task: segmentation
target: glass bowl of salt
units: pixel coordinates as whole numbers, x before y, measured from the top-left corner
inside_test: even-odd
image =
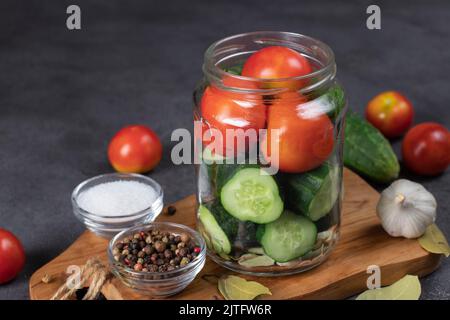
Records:
[[[93,177],[79,184],[74,190],[71,198],[74,214],[91,231],[103,237],[110,238],[123,230],[137,225],[154,221],[161,212],[163,208],[163,192],[161,187],[157,182],[150,178],[139,174],[130,174],[112,173]]]

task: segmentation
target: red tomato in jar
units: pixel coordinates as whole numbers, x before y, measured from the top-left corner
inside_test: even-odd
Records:
[[[416,174],[425,175],[436,175],[445,171],[450,162],[450,132],[444,127],[437,123],[427,122],[415,126],[408,131],[402,143],[402,154],[403,160],[408,168]]]
[[[262,145],[262,151],[268,161],[272,161],[272,165],[277,162],[280,170],[284,172],[293,173],[298,173],[308,171],[321,165],[330,155],[333,150],[334,142],[334,128],[332,123],[326,114],[314,109],[314,105],[305,104],[305,99],[296,93],[291,92],[278,97],[270,107],[268,115],[268,122],[267,135],[263,138]],[[276,133],[271,131],[273,129],[279,129],[279,134],[276,138]],[[278,144],[278,154],[276,151]]]
[[[162,145],[156,133],[146,126],[140,125],[132,125],[123,128],[114,136],[110,142],[108,149],[108,153],[109,161],[116,171],[123,173],[144,173],[153,169],[160,161],[162,157]]]
[[[0,229],[0,284],[6,283],[10,281],[16,277],[19,272],[23,269],[25,262],[25,253],[22,245],[20,241],[10,232],[4,229]]]
[[[249,146],[257,143],[258,130],[265,127],[266,117],[266,108],[263,103],[261,97],[252,93],[239,93],[221,89],[211,86],[206,88],[200,103],[201,115],[204,122],[203,142],[209,145],[212,141],[215,145],[215,151],[224,156],[229,155],[235,155],[246,150]],[[241,82],[233,80],[233,78],[228,78],[223,80],[226,86],[238,88],[249,89],[254,85],[246,83],[245,87]],[[227,129],[232,129],[231,134],[234,134],[233,147],[226,140]],[[240,140],[244,142],[239,149],[238,141]],[[251,131],[255,130],[253,136]]]
[[[371,100],[367,106],[366,111],[366,117],[368,121],[382,132],[387,138],[394,138],[404,134],[413,122],[414,112],[411,102],[405,97],[399,93],[394,91],[387,91],[378,95]]]
[[[271,47],[266,47],[252,54],[246,61],[243,67],[242,76],[263,79],[281,79],[304,76],[312,72],[312,68],[307,59],[298,52],[289,48],[281,46],[269,46]],[[266,86],[275,88],[284,87],[297,89],[304,85],[305,81],[291,81],[289,82],[274,82]]]

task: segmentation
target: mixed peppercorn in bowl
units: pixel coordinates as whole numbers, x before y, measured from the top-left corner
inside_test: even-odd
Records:
[[[191,282],[204,266],[206,255],[205,243],[202,237],[194,230],[186,226],[178,224],[165,222],[155,222],[149,224],[141,225],[123,231],[115,236],[109,244],[108,255],[111,271],[126,285],[147,295],[159,297],[169,296],[180,292]]]

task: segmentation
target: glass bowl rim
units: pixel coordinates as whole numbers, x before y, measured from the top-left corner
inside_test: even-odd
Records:
[[[195,230],[185,225],[171,222],[151,222],[149,223],[141,224],[124,230],[114,236],[110,241],[108,245],[108,257],[110,262],[114,267],[115,271],[119,272],[123,276],[127,277],[131,275],[137,277],[136,280],[146,282],[150,282],[154,283],[158,282],[162,282],[178,278],[187,274],[205,261],[206,257],[206,244],[202,236]],[[196,258],[185,266],[181,268],[163,272],[137,271],[118,263],[114,258],[112,252],[114,244],[127,233],[134,233],[134,231],[142,231],[145,229],[161,225],[171,228],[178,228],[188,233],[201,243],[197,244],[200,248],[200,252]],[[177,273],[181,273],[173,277],[168,277],[161,279],[143,279],[142,276],[159,276],[163,275],[165,276],[174,274]]]
[[[74,208],[76,208],[78,214],[86,218],[98,221],[98,218],[103,219],[119,219],[136,217],[137,218],[142,216],[148,213],[148,211],[151,211],[153,206],[156,202],[161,200],[163,196],[163,191],[161,185],[153,179],[144,175],[140,174],[132,173],[107,173],[105,174],[101,174],[87,179],[78,184],[74,189],[71,196],[71,201]],[[108,177],[113,178],[112,180],[118,181],[125,180],[124,178],[132,178],[127,181],[134,181],[144,183],[152,188],[157,194],[156,198],[149,207],[146,208],[139,211],[128,214],[114,215],[115,216],[107,215],[100,215],[93,212],[88,211],[82,208],[78,203],[78,198],[81,193],[81,190],[88,184],[97,180]],[[143,179],[146,182],[142,182]]]

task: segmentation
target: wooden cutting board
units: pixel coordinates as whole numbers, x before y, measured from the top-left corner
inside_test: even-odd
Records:
[[[270,278],[243,276],[248,279],[256,280],[269,288],[273,295],[262,297],[270,299],[340,299],[349,297],[365,290],[367,278],[367,266],[378,265],[381,269],[381,285],[389,285],[407,274],[423,276],[432,272],[438,267],[440,255],[431,254],[422,249],[417,240],[390,237],[384,232],[374,211],[380,194],[354,173],[346,169],[344,173],[344,187],[345,192],[342,217],[341,238],[336,247],[329,257],[322,265],[310,271],[296,275]],[[83,265],[90,257],[97,256],[107,264],[106,252],[108,240],[101,238],[87,230],[63,253],[36,271],[29,281],[30,299],[49,299],[66,278],[65,272],[70,265]],[[207,274],[222,275],[235,273],[220,267],[208,258],[204,269],[184,291],[172,297],[172,299],[222,299],[215,284],[211,283],[211,279],[201,276]],[[181,223],[193,227],[195,223],[195,213],[196,201],[193,195],[174,203],[177,210],[173,217],[162,213],[158,220]],[[124,286],[118,279],[114,278],[104,286],[102,291],[107,299],[149,299]],[[55,279],[46,284],[40,281],[46,273]]]

